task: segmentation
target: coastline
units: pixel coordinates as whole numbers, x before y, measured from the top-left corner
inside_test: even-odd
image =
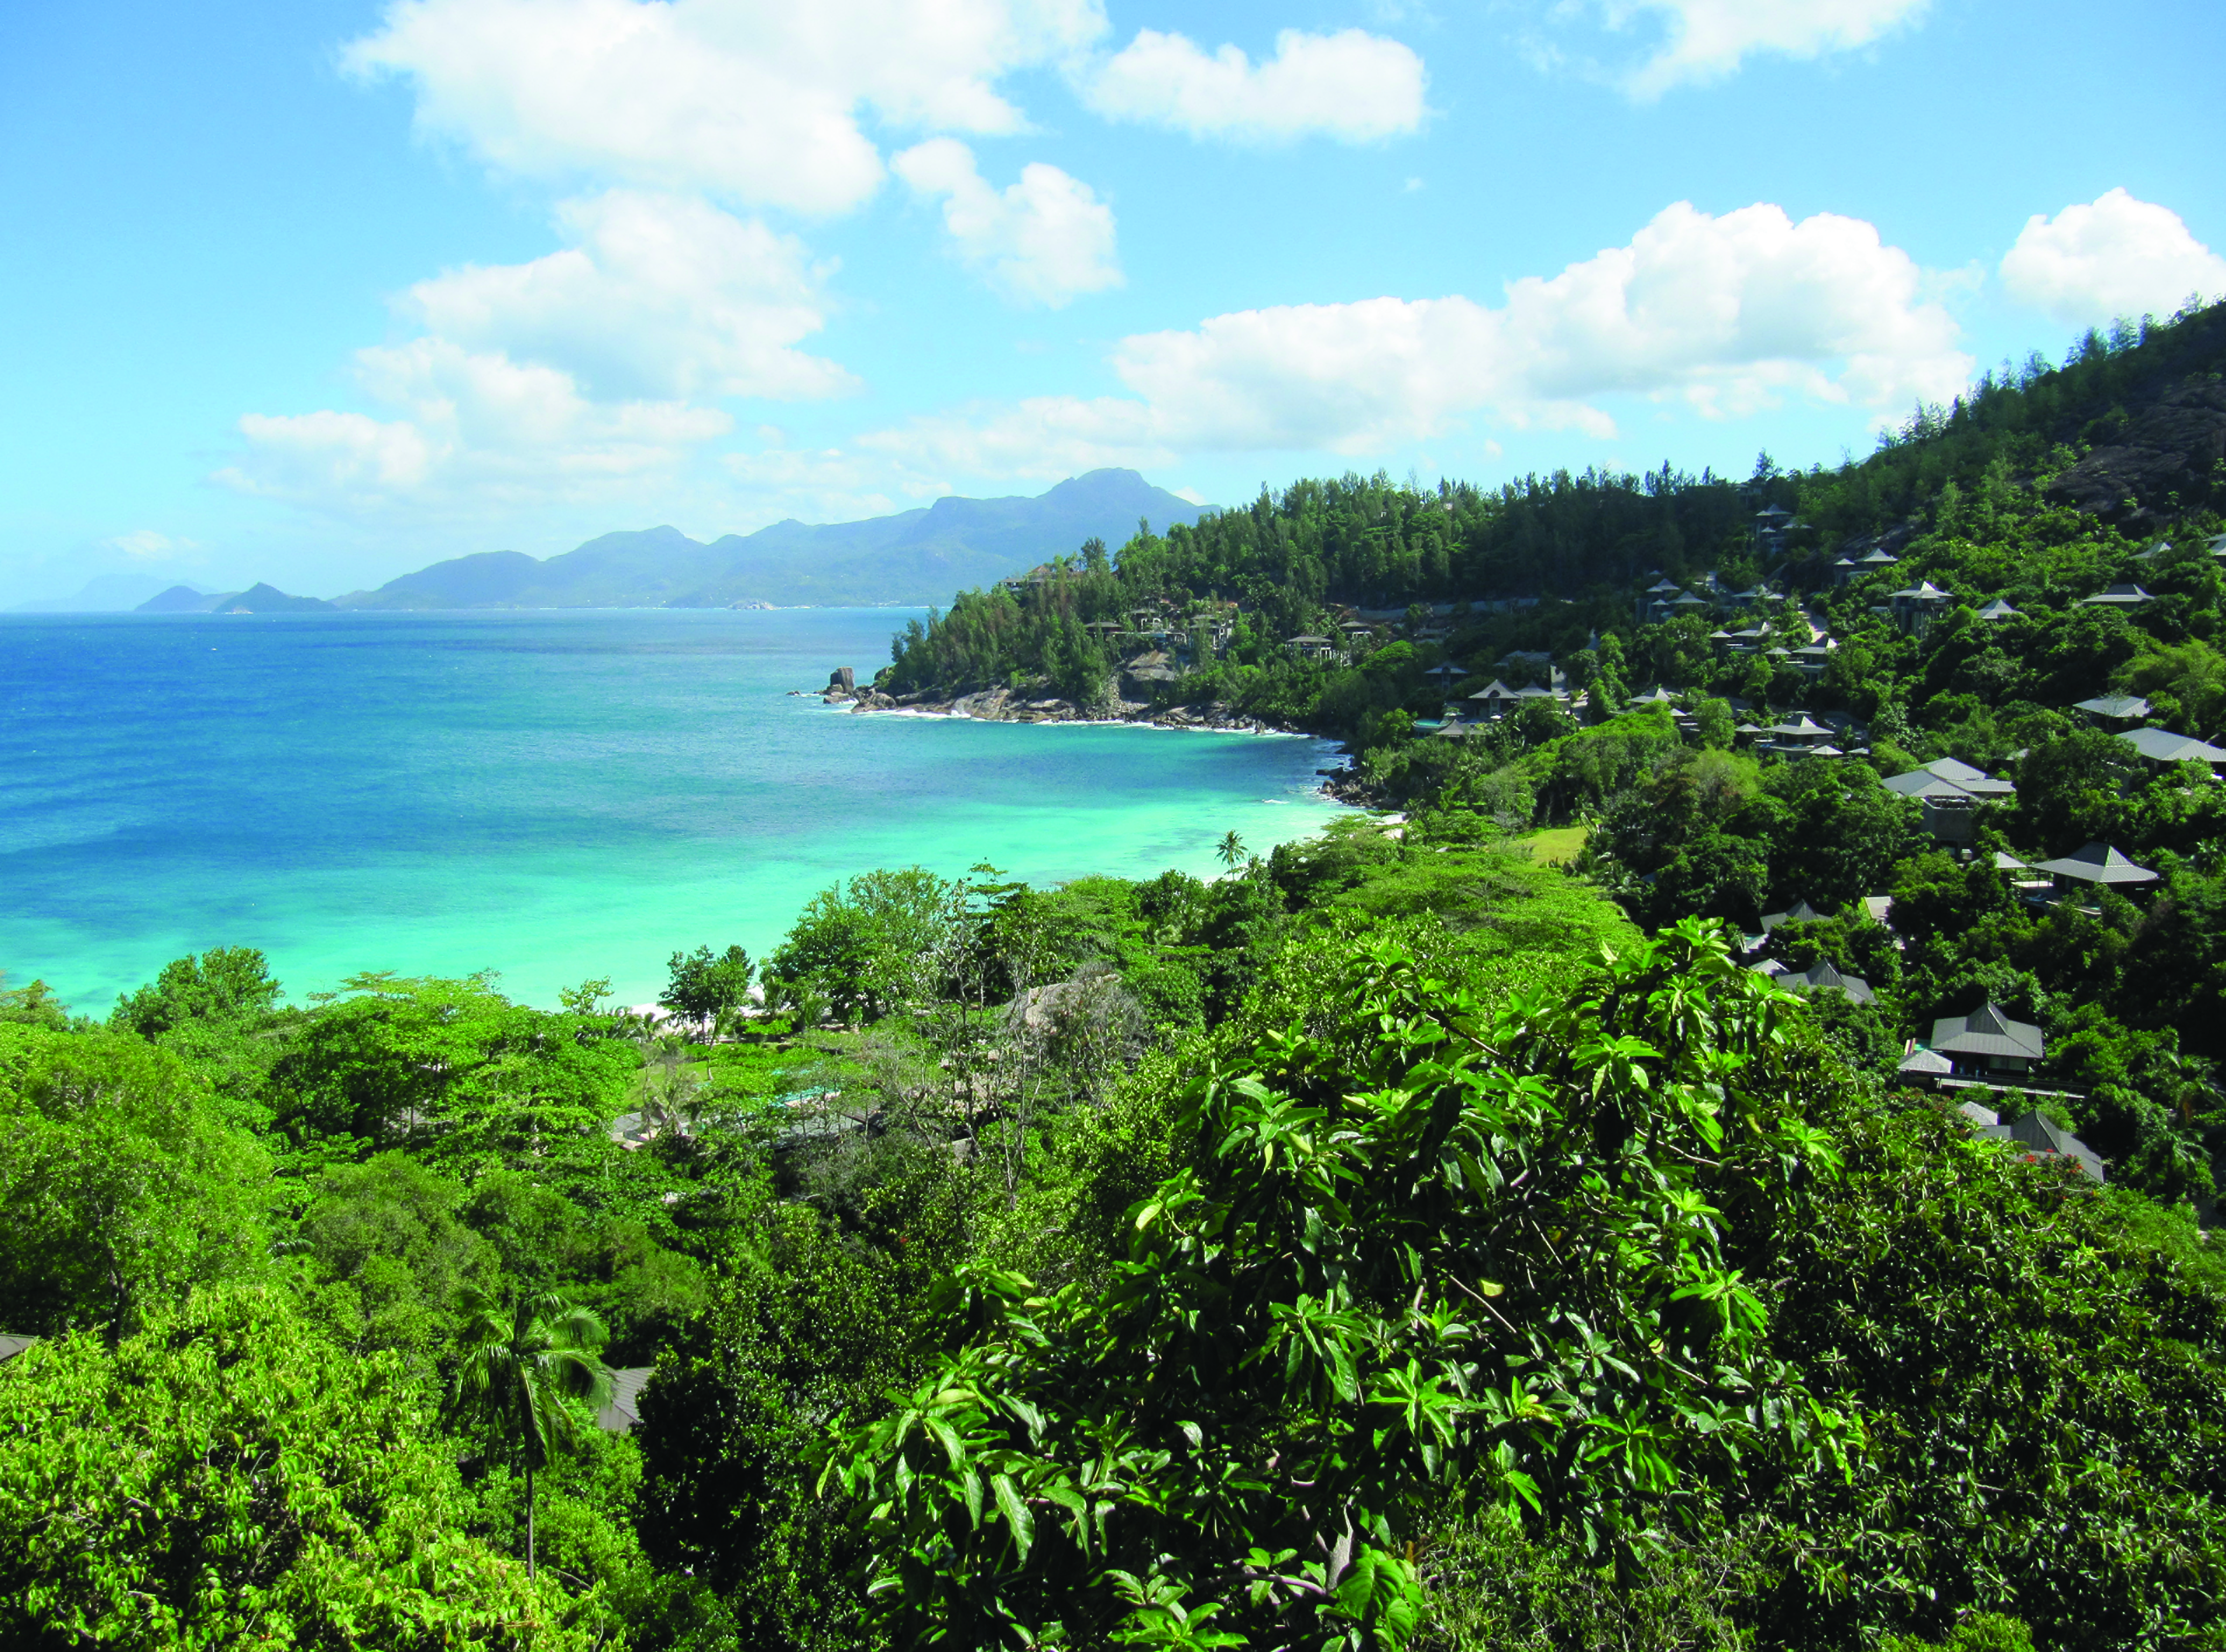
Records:
[[[839,674],[817,696],[830,708],[847,707],[849,714],[1078,726],[1157,728],[1178,732],[1227,733],[1334,741],[1334,738],[1309,729],[1237,715],[1224,703],[1213,702],[1201,709],[1180,705],[1155,711],[1148,702],[1118,700],[1119,715],[1094,715],[1064,697],[1029,695],[1002,687],[945,697],[923,694],[894,696],[874,689],[845,686]],[[1322,781],[1317,792],[1344,807],[1385,807],[1380,796],[1348,762],[1342,768],[1317,770]],[[791,693],[802,698],[816,691],[798,689]]]

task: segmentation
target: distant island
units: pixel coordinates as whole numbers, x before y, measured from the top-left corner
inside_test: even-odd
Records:
[[[290,594],[269,583],[217,593],[182,581],[156,592],[143,574],[99,575],[74,595],[18,603],[18,613],[125,612],[163,613],[597,607],[741,608],[816,606],[927,606],[944,600],[951,591],[986,584],[1093,538],[1123,544],[1143,521],[1158,529],[1193,523],[1212,509],[1152,485],[1134,470],[1108,467],[1063,480],[1038,497],[942,498],[925,506],[880,518],[819,525],[787,519],[752,533],[696,542],[671,525],[610,532],[546,560],[506,550],[442,560],[370,589],[325,599]]]

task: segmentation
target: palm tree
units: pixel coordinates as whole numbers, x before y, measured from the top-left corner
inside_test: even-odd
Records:
[[[464,1357],[456,1376],[454,1401],[457,1413],[488,1420],[524,1462],[527,1499],[527,1556],[530,1579],[535,1575],[535,1475],[548,1464],[554,1448],[573,1442],[577,1421],[566,1400],[577,1401],[597,1411],[609,1402],[614,1374],[599,1356],[608,1332],[596,1315],[551,1293],[521,1293],[507,1312],[493,1296],[469,1288],[465,1294]]]
[[[1232,870],[1246,856],[1246,847],[1237,832],[1231,829],[1220,842],[1215,852],[1224,867]]]

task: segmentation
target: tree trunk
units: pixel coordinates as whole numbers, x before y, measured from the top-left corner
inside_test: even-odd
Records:
[[[526,1463],[525,1477],[528,1504],[527,1515],[528,1560],[529,1581],[536,1577],[535,1546],[535,1495],[534,1466],[530,1455]]]

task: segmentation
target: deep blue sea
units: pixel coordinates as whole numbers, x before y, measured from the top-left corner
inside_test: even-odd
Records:
[[[1232,829],[1256,849],[1317,829],[1334,810],[1313,791],[1331,748],[1313,740],[849,714],[788,691],[820,687],[840,664],[869,677],[911,610],[809,610],[224,616],[0,616],[0,966],[12,987],[41,976],[78,1009],[96,1013],[174,956],[217,945],[258,945],[296,998],[367,970],[452,975],[493,969],[513,997],[551,1004],[558,987],[607,975],[628,1003],[653,997],[674,949],[739,942],[762,956],[814,891],[859,870],[917,864],[951,875],[984,861],[1040,883],[1090,873],[1212,872],[1213,845]]]

